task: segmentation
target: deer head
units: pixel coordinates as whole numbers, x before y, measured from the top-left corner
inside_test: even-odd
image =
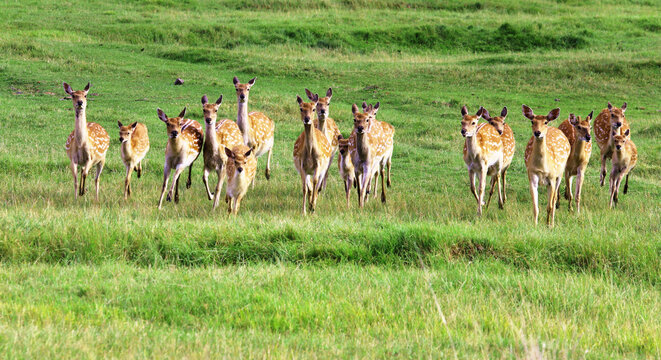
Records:
[[[616,130],[622,126],[625,119],[625,112],[627,107],[627,103],[625,101],[620,109],[613,107],[609,101],[608,104],[608,109],[611,116],[610,121],[612,130]]]
[[[63,85],[65,92],[72,97],[73,105],[76,110],[84,109],[86,108],[87,100],[86,96],[88,93],[90,86],[89,81],[84,90],[74,91],[73,90],[70,85],[65,82],[64,81]]]
[[[248,101],[250,88],[253,86],[256,80],[256,77],[251,79],[246,84],[242,84],[240,83],[238,78],[235,76],[233,79],[233,83],[235,87],[237,95],[238,101],[240,103],[244,103]]]
[[[593,110],[585,119],[581,120],[580,116],[576,116],[572,114],[569,115],[569,122],[574,128],[576,132],[576,136],[578,140],[589,142],[591,140],[590,129],[590,122],[593,116]]]
[[[209,103],[206,95],[204,95],[201,100],[203,107],[203,111],[205,122],[210,125],[216,122],[217,118],[217,112],[223,100],[223,96],[222,95],[217,99],[215,103]]]
[[[631,140],[630,139],[630,130],[628,129],[621,135],[617,135],[615,130],[612,131],[613,139],[613,144],[616,150],[620,150],[625,147],[626,143]]]
[[[549,122],[554,120],[558,117],[560,113],[560,109],[556,108],[552,110],[546,115],[535,115],[530,107],[529,108],[526,104],[522,105],[523,115],[531,121],[532,125],[532,131],[534,136],[538,139],[542,139],[545,137],[549,127],[547,126]]]
[[[120,143],[124,143],[129,142],[134,131],[138,123],[136,122],[133,123],[127,126],[123,126],[123,125],[120,120],[119,122],[118,120],[119,134],[119,139]]]
[[[313,119],[318,99],[318,95],[314,94],[311,98],[312,102],[309,103],[303,102],[303,99],[297,95],[297,101],[299,105],[301,115],[301,119],[305,126],[309,126],[313,124]]]
[[[234,163],[234,167],[237,175],[243,172],[244,169],[253,150],[252,148],[245,152],[236,152],[226,147],[224,149],[229,161],[231,161]],[[229,176],[233,176],[235,174],[228,174]]]
[[[360,112],[356,104],[352,104],[352,111],[354,118],[354,128],[358,134],[362,134],[370,132],[371,127],[370,117],[369,113],[364,112]]]
[[[477,131],[478,122],[484,112],[484,108],[480,107],[476,114],[477,115],[468,115],[468,108],[464,105],[461,110],[462,119],[461,122],[461,132],[462,136],[467,137],[471,137],[475,135]]]
[[[187,108],[185,107],[180,113],[178,117],[168,118],[166,114],[159,107],[157,110],[158,116],[160,120],[166,123],[168,136],[172,139],[176,139],[181,132],[181,123],[186,113]]]
[[[483,110],[482,117],[486,120],[497,130],[500,135],[502,135],[504,131],[506,122],[505,123],[506,117],[508,112],[507,107],[504,107],[501,112],[500,116],[491,117],[489,113],[486,109]]]

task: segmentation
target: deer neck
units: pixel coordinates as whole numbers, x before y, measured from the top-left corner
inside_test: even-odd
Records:
[[[540,139],[535,136],[533,140],[532,155],[531,153],[533,163],[537,168],[546,169],[547,167],[547,149],[546,136]]]
[[[326,120],[328,117],[329,116],[325,114],[323,115],[318,113],[317,115],[318,121],[318,129],[324,133],[326,136],[325,126]]]
[[[471,159],[474,159],[480,156],[482,152],[481,149],[478,144],[477,139],[477,130],[474,135],[469,137],[467,136],[465,142],[466,140],[466,147],[468,154]]]
[[[216,129],[216,123],[215,121],[210,124],[206,124],[205,138],[204,142],[206,147],[208,145],[209,147],[215,151],[218,147],[218,143]]]
[[[574,147],[572,150],[574,157],[578,157],[579,158],[583,157],[586,152],[586,147],[588,143],[587,141],[580,139],[577,137],[575,142]]]
[[[87,143],[88,139],[88,132],[86,118],[86,112],[85,108],[79,108],[81,109],[76,108],[75,119],[75,133],[74,135],[76,143],[83,144]]]
[[[356,146],[357,152],[361,161],[364,161],[369,158],[370,149],[370,145],[368,135],[366,132],[362,133],[363,134],[356,132]]]
[[[169,138],[169,144],[173,155],[178,154],[182,154],[184,151],[186,147],[186,142],[183,138],[183,134],[178,134],[180,135],[175,138]]]
[[[126,141],[121,143],[121,150],[123,154],[124,154],[126,158],[131,158],[133,157],[133,153],[132,138],[130,138]]]
[[[243,135],[244,140],[244,144],[248,144],[252,136],[251,131],[251,124],[250,119],[248,115],[248,101],[247,99],[242,103],[239,99],[238,104],[237,124],[239,128]]]
[[[309,154],[318,153],[318,146],[315,132],[316,128],[314,127],[312,123],[309,125],[304,125],[305,137],[305,149],[306,153],[311,153]]]

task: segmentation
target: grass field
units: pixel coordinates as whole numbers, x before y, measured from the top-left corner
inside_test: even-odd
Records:
[[[367,0],[187,1],[147,0],[119,3],[31,1],[0,3],[4,24],[0,37],[0,341],[1,358],[205,358],[212,357],[289,358],[661,358],[661,142],[661,4],[651,0],[422,1]],[[260,158],[256,187],[248,193],[237,218],[212,210],[201,181],[202,157],[194,164],[192,189],[184,190],[179,205],[167,203],[157,211],[166,141],[165,127],[156,116],[157,106],[174,115],[187,105],[189,117],[202,122],[201,95],[226,96],[218,115],[236,119],[236,100],[231,80],[236,75],[244,82],[257,75],[249,109],[263,111],[277,123],[271,181],[264,180],[264,158]],[[522,151],[532,132],[520,109],[523,102],[540,114],[560,106],[562,121],[570,112],[583,116],[603,108],[628,102],[627,115],[640,160],[617,209],[608,210],[608,189],[598,187],[599,150],[595,147],[584,185],[581,216],[569,212],[563,198],[554,229],[534,225]],[[348,210],[336,165],[314,216],[302,217],[300,181],[291,157],[294,140],[302,130],[295,97],[307,88],[320,93],[333,87],[331,114],[346,137],[352,129],[351,103],[381,101],[379,118],[396,126],[392,183],[387,206],[372,200],[360,211],[354,193]],[[508,178],[508,202],[504,211],[492,206],[478,219],[461,153],[460,109],[465,103],[472,112],[482,105],[493,113],[508,105],[518,148]],[[77,90],[92,81],[86,118],[105,127],[112,138],[97,204],[91,192],[75,202],[64,142],[73,128],[74,113],[61,85],[65,80]],[[116,121],[146,123],[152,141],[143,178],[133,180],[133,198],[123,201],[123,172]],[[545,196],[540,196],[541,222],[545,223]],[[186,80],[183,86],[173,86],[176,77]]]

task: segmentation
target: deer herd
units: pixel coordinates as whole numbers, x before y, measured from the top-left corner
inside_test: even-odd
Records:
[[[167,190],[167,201],[179,202],[179,177],[188,168],[187,188],[191,187],[192,165],[202,152],[204,162],[203,181],[207,195],[214,209],[219,205],[222,185],[227,178],[225,199],[229,213],[236,214],[249,188],[254,187],[258,156],[266,155],[265,179],[271,178],[270,165],[274,143],[275,123],[263,112],[248,112],[249,93],[255,82],[255,77],[243,85],[235,76],[233,82],[237,96],[237,120],[217,119],[218,110],[224,100],[222,95],[213,103],[204,95],[201,100],[206,130],[197,121],[186,118],[186,107],[175,117],[168,117],[162,109],[157,109],[158,118],[165,123],[168,141],[166,146],[162,187],[158,205],[160,210]],[[531,121],[532,133],[526,147],[524,157],[533,205],[533,220],[538,223],[538,185],[547,185],[547,225],[554,226],[555,209],[559,206],[559,190],[563,174],[565,178],[565,197],[569,202],[569,210],[576,201],[576,211],[580,212],[581,189],[592,150],[590,127],[592,122],[595,137],[601,153],[600,185],[604,186],[607,159],[612,159],[609,206],[617,205],[620,183],[625,177],[624,194],[628,189],[628,178],[637,161],[637,149],[631,138],[629,125],[625,117],[626,102],[619,109],[609,104],[593,120],[593,112],[584,118],[572,114],[556,128],[548,125],[559,117],[560,109],[556,108],[545,115],[536,115],[530,107],[522,105],[523,116]],[[354,126],[349,138],[344,138],[336,123],[330,116],[330,105],[333,93],[329,87],[324,98],[305,88],[308,102],[296,95],[303,129],[293,146],[294,165],[300,175],[303,199],[302,213],[314,212],[320,193],[325,191],[328,177],[336,152],[339,172],[343,181],[348,208],[353,187],[357,191],[359,207],[364,207],[371,194],[376,198],[379,176],[381,181],[381,202],[386,203],[386,188],[391,186],[390,174],[394,143],[394,126],[376,118],[381,103],[369,104],[363,102],[361,111],[356,104],[352,104]],[[492,117],[483,106],[473,116],[464,105],[461,110],[461,133],[465,138],[463,156],[468,170],[470,189],[477,203],[477,215],[489,206],[493,193],[496,189],[499,208],[503,209],[506,202],[506,175],[514,157],[515,141],[512,130],[506,122],[509,110],[505,106],[499,116]],[[95,198],[98,202],[100,178],[110,143],[109,135],[101,125],[86,121],[88,83],[84,90],[75,91],[65,82],[64,91],[71,96],[75,112],[75,125],[65,144],[74,181],[75,198],[85,193],[85,182],[90,169],[96,165]],[[131,195],[131,176],[134,170],[139,178],[142,174],[142,163],[151,146],[146,124],[135,122],[125,125],[118,121],[121,158],[125,166],[124,199]],[[217,180],[213,193],[208,182],[210,172],[216,172]],[[488,200],[484,200],[487,176],[491,176]],[[173,170],[172,183],[167,187]],[[571,187],[574,176],[577,184]]]

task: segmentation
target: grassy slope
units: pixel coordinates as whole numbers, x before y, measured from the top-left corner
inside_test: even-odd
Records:
[[[385,283],[401,278],[421,280],[420,270],[413,270],[419,249],[437,279],[457,271],[476,260],[487,282],[508,282],[507,290],[462,288],[469,299],[479,299],[486,318],[472,319],[451,291],[440,302],[459,302],[446,311],[461,353],[507,352],[510,344],[523,354],[521,337],[507,322],[525,322],[534,341],[556,340],[555,349],[576,354],[595,347],[602,353],[658,354],[658,334],[632,325],[630,319],[651,317],[658,309],[660,196],[661,146],[656,139],[661,134],[658,79],[661,73],[658,54],[661,49],[659,7],[648,1],[597,1],[459,2],[447,6],[421,0],[402,7],[401,2],[325,1],[315,2],[284,1],[243,4],[237,1],[207,3],[144,1],[121,5],[102,3],[0,4],[9,24],[0,35],[0,100],[5,120],[1,121],[0,172],[0,256],[6,282],[21,274],[31,281],[62,276],[83,279],[86,272],[112,273],[119,266],[121,282],[144,266],[176,265],[172,270],[148,270],[176,284],[207,272],[177,266],[231,265],[215,271],[236,271],[236,263],[255,280],[275,270],[264,261],[306,265],[301,277],[347,278],[328,291],[351,292],[363,266],[370,266]],[[266,183],[261,172],[255,190],[249,193],[236,220],[211,212],[200,181],[201,161],[195,165],[193,189],[185,191],[181,203],[158,212],[155,206],[160,186],[165,133],[154,112],[158,106],[173,114],[188,104],[190,117],[201,120],[200,95],[226,94],[221,114],[235,118],[235,103],[230,78],[259,76],[251,97],[251,108],[266,111],[277,123],[272,182]],[[629,101],[628,115],[641,156],[630,189],[617,210],[607,211],[607,189],[597,187],[598,150],[593,156],[583,194],[584,213],[578,218],[567,212],[564,200],[554,229],[531,228],[531,211],[522,151],[531,131],[519,112],[521,102],[542,113],[560,105],[564,119],[570,111],[582,115],[603,108],[607,101]],[[329,85],[335,92],[331,113],[345,135],[351,130],[350,104],[364,100],[382,102],[381,117],[398,128],[389,205],[370,203],[364,211],[346,211],[334,167],[328,193],[321,200],[316,217],[300,219],[300,187],[291,159],[291,144],[301,130],[294,97],[306,87],[322,93]],[[115,140],[117,120],[146,122],[152,143],[145,177],[134,181],[135,195],[127,204],[120,200],[123,172],[117,144],[112,143],[102,181],[101,205],[86,198],[74,203],[63,143],[72,128],[73,115],[60,87],[64,79],[77,88],[93,82],[87,119],[101,123]],[[460,148],[459,104],[483,105],[493,112],[507,104],[518,147],[509,181],[507,210],[489,209],[483,219],[475,219]],[[584,303],[583,317],[560,319],[566,315],[541,307],[522,316],[514,292],[530,275],[543,277],[541,288],[556,297],[572,291],[580,299],[583,287],[602,286],[604,298],[621,308],[622,317],[591,319],[595,310]],[[371,321],[338,322],[377,344],[423,354],[430,345],[437,351],[449,351],[443,329],[400,313],[398,336],[370,331]],[[246,350],[255,353],[277,342],[282,356],[299,349],[363,355],[369,345],[340,346],[334,327],[325,323],[318,337],[311,338],[264,325],[266,317],[247,327],[245,337],[267,341]],[[191,329],[184,312],[171,322],[156,320],[147,336],[154,350],[165,349],[160,339],[171,332],[182,338],[206,332],[202,345],[221,335],[230,346],[250,343],[232,332],[241,325],[198,313],[203,326]],[[30,302],[12,297],[2,303],[8,323],[33,328],[35,342],[79,325],[46,310],[18,319],[11,314],[28,310]],[[90,347],[89,352],[118,351],[129,341],[134,312],[115,319],[104,312],[95,316],[101,322],[113,320],[114,327],[102,336],[118,340],[118,346]],[[84,331],[50,339],[80,349],[101,325],[93,320]],[[478,322],[503,313],[512,320],[496,322],[483,343],[479,330],[462,328],[463,322]],[[63,317],[88,318],[97,301],[82,299],[83,308],[63,308]],[[383,288],[367,283],[360,288],[390,302],[384,309],[399,309]],[[564,322],[577,329],[573,336],[562,338],[545,327]],[[621,286],[631,286],[649,298],[628,300],[617,295]],[[104,264],[117,261],[123,264],[94,267],[31,266],[26,263]],[[4,329],[6,341],[21,353],[34,346],[11,337],[12,330]],[[287,312],[295,318],[316,302],[309,298]],[[70,292],[53,290],[54,311]],[[608,327],[623,332],[617,342],[600,329]],[[197,350],[201,345],[189,339],[178,351]],[[109,281],[101,276],[89,286],[103,289]],[[36,292],[20,285],[8,294]],[[229,292],[220,285],[207,291],[217,295]],[[177,76],[187,81],[181,88],[170,85]],[[264,299],[279,299],[275,291],[266,291]],[[320,321],[326,317],[314,312],[309,318]],[[397,283],[394,290],[405,294],[406,287]],[[144,311],[162,312],[156,305]],[[305,292],[296,284],[291,290]]]

